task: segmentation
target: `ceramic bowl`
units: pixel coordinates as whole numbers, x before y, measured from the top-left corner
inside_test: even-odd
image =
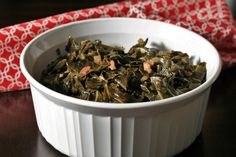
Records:
[[[205,112],[207,105],[211,86],[218,76],[221,69],[221,61],[217,51],[209,42],[200,36],[190,31],[180,27],[165,23],[152,20],[125,18],[101,18],[81,21],[63,25],[45,32],[34,39],[25,47],[21,56],[20,61],[22,72],[30,83],[38,127],[44,138],[54,147],[61,152],[69,156],[88,157],[157,157],[171,156],[181,152],[190,145],[194,141],[201,131]],[[181,95],[161,100],[148,102],[127,103],[121,104],[97,102],[82,100],[61,94],[50,89],[39,83],[40,74],[47,64],[48,64],[57,57],[56,49],[64,50],[66,41],[70,35],[78,40],[87,39],[93,40],[98,39],[102,40],[105,44],[120,45],[129,48],[140,38],[149,38],[149,46],[156,46],[162,49],[176,50],[188,53],[190,55],[207,63],[207,73],[206,82],[195,89]]]

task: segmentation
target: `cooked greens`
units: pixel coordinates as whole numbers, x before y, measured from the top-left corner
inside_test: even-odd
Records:
[[[177,51],[162,51],[155,48],[149,48],[145,47],[148,41],[148,40],[139,39],[137,44],[131,47],[127,54],[122,47],[105,45],[99,40],[92,41],[88,40],[83,40],[78,43],[72,38],[70,36],[65,49],[67,53],[58,57],[55,61],[51,62],[42,73],[41,78],[41,83],[46,86],[58,92],[81,99],[102,102],[128,103],[133,102],[141,102],[158,100],[179,95],[195,88],[202,84],[206,79],[206,63],[202,61],[194,66],[190,57],[185,53]]]

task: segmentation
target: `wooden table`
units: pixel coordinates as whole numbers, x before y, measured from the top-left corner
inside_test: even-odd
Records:
[[[219,78],[213,86],[205,118],[202,132],[192,145],[182,152],[177,157],[224,157],[236,156],[236,74],[236,67],[223,70]],[[63,157],[64,155],[59,152],[46,142],[39,131],[36,122],[32,101],[31,95],[29,90],[5,93],[0,93],[0,157]],[[81,1],[56,0],[58,1],[34,0],[33,2],[25,0],[21,1],[11,0],[1,0],[3,1],[0,6],[0,18],[1,20],[0,27],[25,21],[65,12],[82,8],[92,7],[101,4],[113,2],[112,0],[96,1]]]

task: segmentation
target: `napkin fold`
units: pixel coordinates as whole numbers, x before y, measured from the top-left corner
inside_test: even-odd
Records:
[[[236,65],[236,26],[232,15],[228,6],[224,0],[144,0],[140,1],[126,1],[100,6],[93,8],[74,11],[69,12],[36,20],[7,27],[0,29],[0,92],[4,92],[9,91],[25,89],[29,88],[29,84],[21,72],[19,64],[19,58],[22,51],[28,42],[38,35],[47,30],[63,24],[91,18],[110,17],[130,17],[152,19],[174,24],[188,29],[201,35],[212,43],[218,50],[222,59],[224,68],[227,68]]]

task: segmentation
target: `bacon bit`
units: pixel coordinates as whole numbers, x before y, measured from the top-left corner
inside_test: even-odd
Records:
[[[96,64],[100,64],[102,60],[100,55],[97,55],[93,57],[94,61]]]
[[[147,73],[152,73],[151,64],[147,62],[144,62],[143,65],[144,71],[149,72]]]
[[[79,74],[82,76],[84,76],[90,72],[91,71],[91,67],[90,66],[86,66],[81,69]]]
[[[110,64],[109,67],[111,70],[115,70],[116,68],[114,60],[112,60],[108,63]]]

